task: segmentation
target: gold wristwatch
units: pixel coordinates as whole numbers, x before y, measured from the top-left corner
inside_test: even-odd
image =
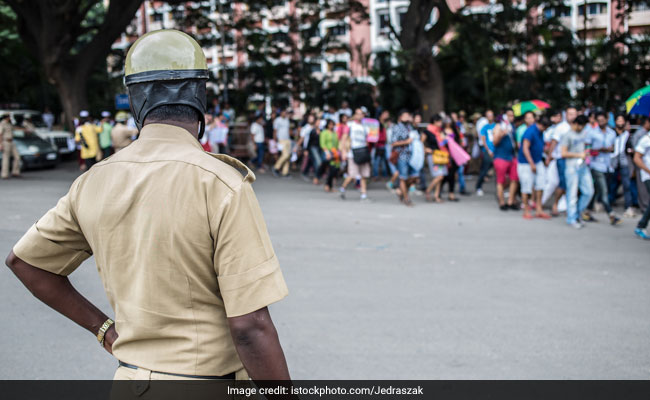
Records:
[[[102,348],[104,347],[105,335],[106,331],[115,323],[112,319],[108,318],[100,328],[96,336],[99,343]]]

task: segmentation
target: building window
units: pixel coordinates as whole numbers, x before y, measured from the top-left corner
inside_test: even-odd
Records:
[[[405,9],[402,9],[398,10],[399,18],[399,26],[401,30],[404,25],[404,22],[406,18],[407,9],[403,8]]]
[[[633,2],[631,6],[631,10],[634,11],[646,11],[650,10],[650,1],[647,1],[643,2]]]
[[[333,62],[329,64],[329,68],[330,72],[342,71],[346,71],[348,70],[347,65],[347,63],[343,61],[336,61],[338,62]]]
[[[320,73],[321,71],[321,64],[319,63],[309,63],[308,65],[308,69],[310,73]]]
[[[164,14],[161,12],[159,13],[157,12],[153,14],[153,21],[155,22],[159,22],[163,21]]]
[[[588,4],[588,15],[595,15],[606,14],[607,12],[607,4],[599,3],[596,3],[592,4]]]
[[[332,36],[341,36],[345,35],[347,31],[347,27],[344,25],[338,25],[332,27],[328,29],[328,34]]]
[[[390,31],[390,15],[386,12],[381,12],[383,13],[378,13],[377,18],[378,19],[379,31],[381,33],[386,33]]]
[[[178,21],[183,19],[184,17],[184,10],[174,10],[172,14],[174,20]]]

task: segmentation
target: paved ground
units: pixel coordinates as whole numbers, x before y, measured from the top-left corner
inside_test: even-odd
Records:
[[[601,223],[578,232],[567,227],[560,221],[524,221],[518,212],[498,212],[492,196],[468,198],[457,204],[426,204],[416,197],[416,208],[405,209],[378,183],[371,187],[372,204],[359,204],[353,191],[346,202],[298,179],[288,181],[262,176],[255,185],[291,293],[287,299],[270,307],[294,377],[305,379],[421,379],[646,379],[650,378],[650,245],[632,237],[633,220],[616,229]],[[95,338],[37,302],[5,268],[0,268],[0,360],[0,379],[72,379],[111,378],[117,363],[97,345]],[[20,235],[66,191],[77,173],[71,164],[54,170],[30,172],[22,180],[0,182],[0,255],[6,254]],[[91,259],[70,277],[79,290],[107,312],[109,307]]]

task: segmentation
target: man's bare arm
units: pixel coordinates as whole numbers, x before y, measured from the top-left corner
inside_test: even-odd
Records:
[[[290,377],[284,354],[279,341],[276,330],[267,308],[265,307],[254,312],[242,316],[229,318],[228,321],[235,346],[240,358],[250,377],[254,380],[278,380],[289,381]]]
[[[44,303],[92,333],[95,336],[108,317],[78,292],[72,285],[67,277],[48,272],[33,266],[22,260],[11,251],[6,260],[6,264],[31,293]],[[112,344],[118,336],[113,324],[105,334],[105,349],[112,354]]]

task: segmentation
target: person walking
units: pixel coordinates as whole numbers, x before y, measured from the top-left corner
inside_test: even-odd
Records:
[[[521,185],[522,201],[524,205],[524,211],[523,218],[532,220],[533,216],[531,213],[530,206],[531,199],[535,204],[536,210],[535,218],[548,219],[552,217],[543,211],[541,199],[545,183],[546,172],[543,160],[544,145],[543,136],[543,132],[551,123],[544,117],[531,124],[522,137],[522,143],[518,153],[517,166],[517,174]],[[533,115],[530,111],[528,114]]]
[[[567,203],[567,223],[571,226],[577,229],[582,229],[584,225],[581,220],[581,215],[587,207],[594,193],[593,180],[589,171],[586,161],[588,155],[586,145],[588,138],[588,134],[584,129],[588,122],[588,118],[582,115],[573,118],[571,123],[569,132],[563,134],[559,145],[560,151],[560,155],[565,162],[566,187]]]
[[[634,165],[635,171],[635,178],[637,189],[638,204],[641,211],[650,205],[650,192],[647,191],[641,179],[641,170],[632,159],[631,165]],[[650,117],[641,117],[639,121],[640,126],[634,133],[631,138],[630,143],[632,149],[635,149],[641,139],[650,132]],[[632,153],[632,158],[635,156]]]
[[[504,211],[511,210],[519,210],[519,205],[515,204],[516,195],[518,184],[516,152],[516,148],[514,133],[514,114],[511,110],[511,114],[506,113],[503,120],[495,126],[493,131],[494,155],[494,166],[496,177],[497,198],[500,210]],[[509,180],[509,196],[506,204],[504,193],[505,185]]]
[[[650,192],[650,133],[646,132],[644,136],[641,137],[635,148],[634,159],[633,157],[634,163],[639,169],[640,175],[640,179],[649,194]],[[650,205],[646,207],[642,217],[636,227],[635,231],[635,235],[640,238],[646,240],[650,240],[650,236],[646,230],[649,222],[650,222]]]
[[[610,225],[618,225],[622,222],[615,214],[609,201],[608,188],[608,176],[613,170],[611,166],[611,153],[613,152],[616,139],[616,134],[608,125],[608,120],[607,115],[603,112],[596,113],[597,128],[589,130],[588,143],[591,149],[591,161],[590,163],[591,173],[594,180],[595,190],[594,201],[600,201],[609,217]],[[596,220],[590,212],[586,211],[583,215],[583,220],[590,222],[596,222]]]
[[[92,124],[90,120],[89,111],[83,110],[80,113],[80,125],[75,131],[75,142],[81,146],[80,155],[84,166],[84,170],[88,170],[100,159],[101,155],[99,145],[99,138],[98,136],[102,129],[96,125]]]
[[[408,206],[412,206],[413,204],[409,196],[409,187],[417,179],[418,175],[410,164],[410,160],[412,155],[412,151],[411,144],[413,140],[410,133],[413,129],[411,122],[411,114],[405,110],[401,110],[398,116],[398,123],[392,129],[392,141],[391,145],[392,151],[396,153],[395,165],[399,176],[399,189],[396,191],[401,202]]]
[[[140,132],[139,139],[109,159],[103,161],[75,180],[67,194],[28,230],[6,258],[9,268],[36,297],[96,336],[100,346],[120,361],[114,379],[140,380],[137,389],[144,391],[160,379],[223,379],[290,380],[287,364],[267,306],[284,298],[288,292],[252,186],[254,176],[243,163],[225,155],[205,153],[200,144],[206,107],[206,83],[209,77],[206,60],[199,44],[186,34],[176,30],[159,30],[144,35],[132,45],[126,57],[125,80],[135,121]],[[111,318],[75,290],[68,277],[90,256],[94,256],[107,296],[116,317]]]
[[[360,180],[360,201],[368,201],[367,190],[367,182],[370,177],[371,170],[370,163],[370,153],[367,142],[368,130],[361,123],[364,113],[359,107],[355,111],[349,124],[349,134],[342,138],[343,146],[342,153],[346,154],[348,167],[347,176],[339,189],[342,200],[346,198],[346,189],[347,185],[358,177]]]
[[[256,149],[256,156],[254,164],[258,172],[263,173],[265,172],[263,165],[265,148],[265,134],[263,125],[264,121],[263,114],[259,112],[255,117],[255,119],[250,126],[250,130],[253,142],[255,143]]]
[[[390,115],[388,111],[384,109],[379,116],[379,126],[378,139],[373,149],[372,156],[373,163],[372,166],[372,176],[378,179],[382,174],[385,178],[389,175],[389,171],[386,148],[387,142],[387,137],[386,122],[390,119]]]
[[[450,156],[447,166],[447,174],[444,178],[440,186],[441,193],[446,183],[448,186],[448,201],[457,202],[460,200],[455,196],[455,191],[456,175],[459,168],[454,158]],[[453,141],[458,143],[459,134],[456,125],[448,116],[443,119],[443,126],[442,131],[444,134],[444,140],[446,140],[445,148],[451,156],[451,152],[449,149],[449,143]]]
[[[442,203],[443,201],[440,197],[441,186],[448,173],[448,166],[450,159],[449,151],[446,146],[447,140],[445,132],[443,130],[443,121],[441,116],[437,114],[432,117],[428,126],[422,138],[427,156],[427,162],[432,180],[425,190],[426,200],[430,202]],[[433,191],[433,197],[430,195]]]
[[[482,157],[480,170],[476,186],[476,193],[479,197],[484,195],[482,186],[490,170],[493,166],[493,153],[494,149],[493,140],[493,130],[496,124],[494,118],[494,114],[492,110],[487,110],[485,114],[486,123],[483,124],[478,132],[479,145],[481,150]],[[477,122],[477,128],[479,125]]]
[[[111,131],[111,140],[115,153],[119,152],[132,143],[133,139],[137,134],[137,130],[129,127],[125,124],[129,116],[125,113],[118,113],[116,116],[116,124]]]
[[[1,171],[0,175],[1,179],[9,179],[10,174],[15,177],[20,177],[20,157],[17,148],[13,139],[13,127],[10,121],[10,114],[5,114],[0,117],[0,150],[3,154]]]
[[[611,165],[613,171],[610,176],[608,188],[609,202],[612,207],[615,205],[619,187],[623,186],[624,210],[623,216],[633,218],[635,214],[632,207],[633,201],[631,187],[631,177],[630,166],[628,158],[628,149],[632,155],[634,151],[629,145],[630,135],[627,129],[627,120],[624,115],[620,114],[615,117],[615,126],[614,130],[617,136],[614,145],[614,151],[611,155]]]
[[[99,134],[99,144],[101,152],[101,159],[104,159],[108,157],[113,153],[112,140],[112,134],[111,134],[113,127],[110,122],[111,113],[107,111],[103,111],[101,114],[102,118],[100,125],[101,131]]]
[[[327,169],[327,174],[326,183],[323,189],[327,192],[330,192],[333,186],[335,180],[338,175],[340,164],[339,141],[337,135],[334,131],[335,123],[332,119],[326,120],[325,129],[320,132],[319,137],[319,144],[324,157],[324,159],[318,172],[318,176],[322,176]]]
[[[281,149],[281,154],[277,161],[272,169],[273,174],[276,176],[289,177],[289,169],[291,160],[292,146],[290,135],[290,122],[288,118],[286,109],[282,109],[279,114],[273,122],[273,137],[275,141]]]
[[[565,112],[566,119],[562,121],[562,115],[560,111],[555,112],[552,117],[554,118],[554,126],[550,128],[551,132],[548,142],[547,156],[546,163],[547,173],[546,186],[543,192],[542,203],[545,204],[549,199],[553,198],[551,215],[555,217],[559,216],[558,206],[561,198],[565,193],[566,189],[565,170],[565,160],[561,157],[560,144],[562,137],[571,131],[571,125],[577,116],[577,110],[573,107],[568,107]]]

